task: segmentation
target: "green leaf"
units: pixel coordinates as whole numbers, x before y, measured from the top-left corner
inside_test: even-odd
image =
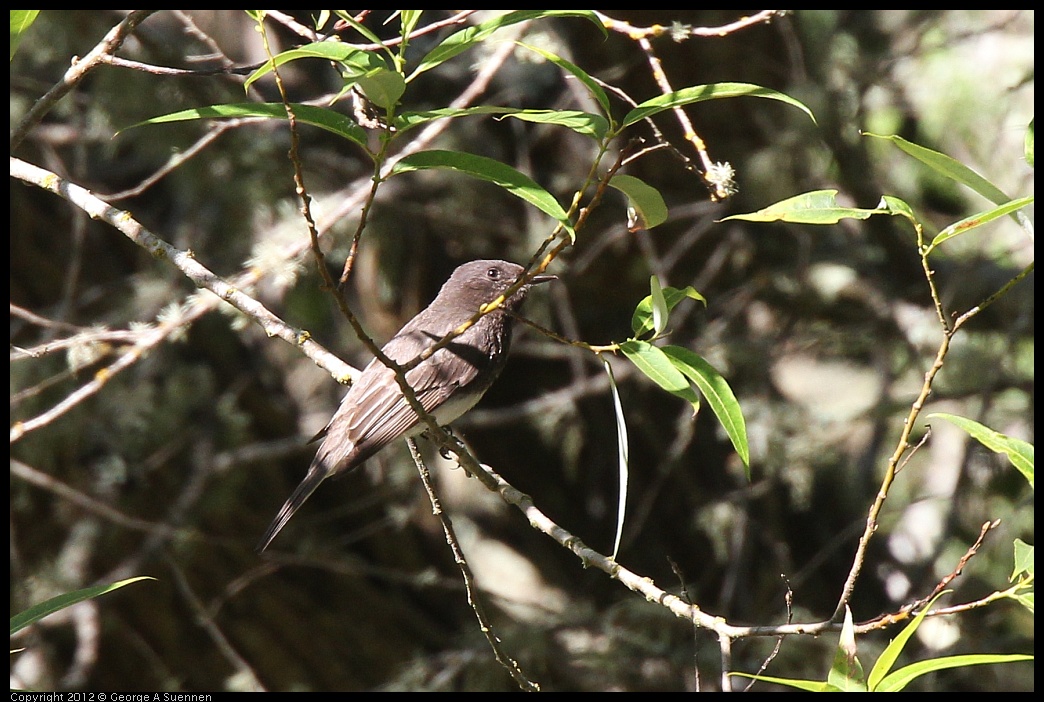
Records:
[[[423,12],[422,10],[401,10],[401,26],[400,35],[404,38],[408,37],[416,27]]]
[[[604,138],[609,126],[607,120],[600,115],[576,110],[519,110],[506,112],[505,116],[531,122],[552,124],[568,128],[584,136],[589,136],[596,140],[600,140]]]
[[[927,251],[926,255],[945,241],[999,218],[1012,213],[1034,202],[1034,195],[1013,200],[968,217],[943,229],[933,240]]]
[[[877,210],[843,207],[836,202],[837,189],[826,189],[806,193],[783,200],[753,213],[739,214],[726,217],[721,221],[738,220],[761,222],[780,221],[807,224],[835,224],[841,220],[851,218],[864,220],[875,214],[899,214],[884,202]]]
[[[450,119],[478,115],[502,115],[522,111],[517,108],[513,108],[483,105],[463,108],[444,108],[422,111],[406,111],[397,115],[394,126],[401,133],[410,129],[427,124],[438,119]]]
[[[895,638],[891,640],[875,663],[867,679],[868,686],[871,691],[877,691],[884,682],[889,672],[908,641],[923,620],[927,613],[938,599],[950,591],[943,591],[936,595],[913,619]]]
[[[1022,654],[999,655],[995,654],[967,654],[936,658],[917,662],[899,669],[889,676],[876,688],[871,689],[880,692],[891,692],[902,691],[911,681],[928,673],[946,669],[986,664],[1008,663],[1034,660],[1034,656]]]
[[[36,19],[39,14],[40,10],[10,10],[10,59],[12,61],[22,37]]]
[[[661,349],[678,371],[682,373],[697,386],[722,425],[745,467],[748,480],[750,479],[749,444],[746,433],[745,422],[739,403],[724,377],[712,366],[697,354],[683,347],[668,345]]]
[[[287,120],[286,110],[282,103],[241,103],[209,106],[184,110],[159,116],[135,124],[120,131],[146,125],[205,119],[260,118]],[[291,106],[297,119],[302,122],[321,128],[355,142],[366,149],[368,141],[365,132],[351,119],[330,109],[300,104],[292,102]]]
[[[1028,593],[1020,593],[1011,595],[1010,597],[1024,606],[1031,615],[1035,613],[1034,602],[1034,595],[1033,591]]]
[[[94,598],[138,581],[156,579],[146,576],[142,576],[128,579],[107,585],[95,586],[62,594],[30,607],[10,618],[10,634],[13,635],[18,631],[38,621],[51,614],[83,601]]]
[[[863,670],[857,655],[853,621],[850,608],[846,607],[843,625],[833,663],[826,681],[840,690],[850,692],[867,692],[867,686]]]
[[[661,348],[654,346],[647,342],[633,339],[620,344],[620,349],[635,366],[662,388],[674,394],[693,392],[683,373],[677,369]]]
[[[607,31],[594,12],[582,10],[515,10],[455,33],[448,37],[421,59],[420,63],[406,81],[411,81],[422,73],[432,69],[472,47],[500,29],[520,22],[551,17],[564,17],[568,16],[581,17],[588,19],[601,29],[603,36],[607,36]]]
[[[337,41],[326,41],[307,44],[279,53],[252,73],[244,83],[244,88],[248,88],[251,84],[277,67],[289,62],[305,58],[318,58],[339,63],[353,76],[365,75],[369,71],[388,68],[386,63],[375,52],[365,51]]]
[[[383,45],[383,40],[371,30],[353,18],[350,13],[343,10],[334,11],[336,15],[346,22],[370,42],[377,45]]]
[[[475,106],[464,108],[444,108],[426,111],[404,112],[396,118],[395,127],[400,133],[438,119],[455,118],[468,116],[489,114],[506,116],[533,122],[554,124],[571,129],[583,135],[598,138],[607,131],[607,122],[599,115],[573,110],[529,110],[514,108],[491,106]]]
[[[651,296],[653,313],[654,337],[662,334],[666,327],[669,312],[660,283],[657,276],[653,275],[650,279]]]
[[[1032,577],[1034,574],[1034,547],[1027,544],[1017,537],[1014,541],[1014,569],[1009,581],[1015,581],[1022,574],[1026,574]]]
[[[996,204],[1002,204],[1012,199],[990,182],[977,173],[958,161],[949,156],[908,141],[896,135],[882,135],[864,132],[864,136],[887,140],[891,141],[902,150],[936,171],[949,178],[965,185]]]
[[[635,177],[629,175],[617,174],[610,180],[609,185],[623,193],[628,198],[629,230],[634,231],[641,229],[650,229],[666,221],[668,212],[666,205],[659,191]]]
[[[613,399],[617,425],[617,430],[619,465],[618,520],[612,559],[616,560],[621,542],[627,500],[629,444],[626,423],[618,390],[610,364],[606,358],[602,356],[601,360],[608,376]]]
[[[636,337],[641,336],[655,329],[653,314],[653,306],[652,295],[646,297],[637,305],[631,321],[632,327]],[[684,299],[689,298],[702,302],[706,305],[706,299],[690,285],[683,289],[668,287],[661,288],[668,312]]]
[[[357,78],[356,83],[370,101],[386,111],[392,111],[398,103],[405,91],[406,85],[404,78],[400,73],[386,68],[382,68]]]
[[[526,175],[499,161],[476,155],[453,151],[432,150],[414,153],[397,162],[392,169],[392,175],[425,169],[440,168],[454,170],[498,185],[517,197],[531,204],[560,222],[565,229],[572,235],[573,229],[566,213],[554,197]]]
[[[1020,439],[1004,435],[970,419],[946,413],[932,413],[927,418],[938,417],[954,424],[965,431],[987,448],[997,453],[1005,454],[1017,470],[1021,472],[1032,488],[1034,484],[1034,448],[1032,444]]]
[[[1025,137],[1024,152],[1027,164],[1032,168],[1034,167],[1034,121],[1032,118],[1028,125]]]
[[[714,84],[694,86],[662,95],[644,102],[628,113],[621,123],[622,128],[663,111],[677,107],[707,100],[738,97],[757,97],[777,100],[796,107],[804,112],[815,122],[813,114],[804,104],[785,94],[753,84],[741,83],[718,83]]]
[[[611,117],[610,103],[607,95],[603,88],[588,74],[580,68],[568,61],[544,49],[521,42],[516,42],[521,46],[540,55],[574,76],[583,84],[602,109],[602,114],[607,118]]]
[[[805,691],[812,692],[840,692],[843,691],[828,682],[800,679],[794,679],[762,675],[757,675],[739,672],[730,672],[728,675],[748,678],[760,681],[783,685]]]

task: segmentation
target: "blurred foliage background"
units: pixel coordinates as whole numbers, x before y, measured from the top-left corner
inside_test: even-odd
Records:
[[[862,131],[899,135],[962,160],[1014,197],[1033,192],[1033,173],[1022,157],[1024,132],[1033,115],[1033,11],[797,11],[729,35],[653,40],[673,88],[724,81],[757,83],[804,101],[819,123],[783,104],[754,99],[716,100],[686,108],[712,157],[735,167],[739,193],[713,203],[700,179],[666,150],[651,154],[625,169],[660,190],[670,209],[670,221],[650,231],[628,233],[623,198],[611,191],[575,244],[551,267],[561,280],[532,294],[526,315],[566,336],[598,344],[623,340],[652,273],[673,287],[695,286],[710,304],[683,304],[672,316],[670,342],[700,352],[728,379],[744,410],[751,443],[752,483],[713,416],[665,394],[621,360],[614,365],[631,434],[631,496],[620,563],[673,592],[685,591],[702,610],[736,623],[783,624],[789,587],[795,622],[822,619],[833,611],[886,462],[941,337],[909,227],[888,217],[816,228],[717,221],[809,190],[834,187],[853,206],[874,207],[883,193],[901,197],[936,231],[988,204]],[[67,413],[11,444],[11,612],[63,591],[141,574],[158,578],[55,615],[12,642],[11,686],[64,690],[514,689],[478,630],[451,556],[404,447],[392,448],[349,477],[323,485],[263,558],[252,547],[312,458],[307,440],[330,418],[345,389],[298,352],[224,305],[186,325]],[[161,178],[138,187],[218,125],[196,122],[121,130],[150,117],[190,107],[244,100],[241,75],[169,75],[116,65],[100,67],[54,108],[12,155],[55,171],[110,201],[223,277],[253,268],[264,274],[252,295],[358,368],[369,359],[320,283],[310,254],[287,259],[284,247],[308,241],[294,193],[286,122],[253,122],[226,128]],[[717,688],[720,662],[714,640],[581,563],[431,451],[443,500],[490,605],[505,648],[545,690],[680,690]],[[180,272],[47,192],[11,181],[11,422],[41,415],[114,360],[142,327],[170,317],[197,292]],[[478,456],[594,549],[611,552],[617,499],[615,422],[607,383],[596,358],[527,329],[518,333],[509,367],[479,406],[454,426]],[[986,520],[1003,520],[951,587],[950,603],[968,602],[1007,585],[1013,537],[1033,541],[1033,492],[1005,461],[940,421],[897,479],[852,601],[856,621],[892,611],[927,593],[954,568]],[[526,262],[553,227],[545,217],[493,185],[427,171],[393,179],[381,187],[361,245],[348,296],[368,331],[381,343],[429,301],[457,263],[484,256]],[[1033,442],[1033,276],[969,324],[940,375],[928,410],[957,413]],[[479,102],[518,107],[585,109],[589,98],[555,66],[490,42],[412,82],[403,103],[410,110],[448,106],[484,68],[496,68]],[[499,159],[529,174],[567,205],[594,158],[591,142],[561,127],[472,117],[454,121],[429,148],[457,149]],[[142,24],[117,55],[146,65],[192,69],[260,63],[266,57],[254,22],[239,11],[159,11]],[[12,124],[123,17],[118,11],[44,11],[10,63]],[[946,248],[935,268],[947,308],[963,312],[1033,260],[1033,243],[1007,218]],[[637,43],[578,18],[520,25],[526,42],[546,47],[641,102],[659,92]],[[925,623],[908,657],[1033,651],[1033,615],[1004,602]],[[369,189],[370,167],[352,143],[303,126],[300,160],[320,217]],[[1032,664],[949,670],[917,681],[921,690],[1033,690]],[[767,673],[823,679],[836,638],[786,639]],[[292,100],[323,102],[341,89],[330,64],[310,59],[281,71]],[[634,25],[719,26],[739,19],[738,11],[608,12]],[[324,243],[335,278],[358,220],[357,206],[332,224]],[[775,640],[747,639],[734,646],[734,669],[756,672]],[[655,118],[665,138],[694,159],[673,116]],[[383,38],[396,36],[398,22],[375,10],[366,24]],[[275,51],[305,42],[277,22],[269,22]],[[279,100],[270,77],[254,84],[249,99]],[[417,58],[456,27],[415,39]],[[860,639],[862,651],[879,652],[889,632]],[[449,17],[433,10],[421,24]]]

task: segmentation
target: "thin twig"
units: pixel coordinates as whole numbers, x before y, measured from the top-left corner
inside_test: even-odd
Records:
[[[522,690],[532,692],[540,692],[540,686],[525,675],[516,661],[503,650],[500,641],[480,599],[476,581],[457,538],[450,517],[445,513],[432,483],[429,471],[413,437],[406,441],[432,506],[433,514],[439,519],[444,531],[444,535],[463,578],[468,601],[476,617],[481,631],[490,645],[498,662],[506,669]]]

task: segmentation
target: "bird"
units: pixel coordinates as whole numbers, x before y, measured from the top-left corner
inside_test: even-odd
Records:
[[[315,437],[323,439],[303,480],[291,494],[265,532],[256,549],[261,554],[303,504],[326,479],[349,472],[398,439],[418,435],[428,427],[405,399],[393,370],[375,357],[355,380],[326,427]],[[442,348],[407,371],[404,376],[423,408],[445,427],[473,407],[503,371],[510,345],[514,318],[532,286],[556,279],[557,275],[534,275],[495,310],[486,314]],[[527,271],[524,267],[504,260],[473,260],[457,267],[431,303],[402,327],[382,349],[384,355],[400,366],[408,364],[424,351],[474,316],[482,306],[498,298]]]

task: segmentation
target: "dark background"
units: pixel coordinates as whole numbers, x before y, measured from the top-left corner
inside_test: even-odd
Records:
[[[846,202],[869,209],[886,193],[909,202],[931,234],[989,204],[859,130],[903,136],[956,157],[1016,198],[1034,190],[1021,145],[1034,102],[1032,11],[807,11],[721,37],[653,40],[673,88],[724,81],[757,83],[808,104],[819,123],[783,103],[749,98],[704,102],[686,109],[713,158],[736,168],[739,194],[714,204],[698,176],[664,150],[625,168],[660,190],[670,209],[670,221],[648,232],[627,232],[623,201],[612,190],[575,242],[550,268],[561,280],[534,292],[525,312],[540,324],[595,345],[624,340],[654,272],[668,285],[697,287],[709,305],[682,304],[671,317],[669,341],[700,353],[728,379],[742,406],[751,443],[751,482],[708,406],[691,422],[691,409],[617,359],[613,361],[631,436],[631,497],[619,562],[674,593],[683,585],[702,610],[737,624],[783,624],[790,587],[794,621],[817,621],[832,613],[885,465],[941,337],[910,227],[899,218],[878,217],[821,228],[717,220],[814,189],[837,188]],[[452,558],[404,446],[390,449],[350,476],[324,484],[261,559],[252,547],[306,468],[315,447],[305,443],[330,418],[344,390],[303,355],[225,306],[185,327],[62,417],[12,444],[12,459],[55,481],[49,489],[11,477],[11,612],[68,590],[137,575],[157,577],[57,615],[12,641],[12,685],[44,690],[514,689],[478,629]],[[429,450],[442,497],[490,605],[503,646],[545,690],[687,690],[699,668],[703,690],[718,688],[720,661],[716,641],[581,562]],[[369,359],[318,279],[310,254],[288,259],[279,248],[308,240],[294,193],[286,122],[268,121],[233,128],[142,193],[110,201],[222,276],[257,266],[265,275],[251,295],[358,368]],[[597,358],[522,329],[505,373],[479,406],[454,426],[475,452],[556,521],[599,551],[611,553],[617,502],[616,434],[610,394]],[[986,520],[1003,519],[943,602],[965,603],[1007,586],[1014,537],[1033,543],[1033,493],[1008,463],[937,420],[930,441],[905,465],[886,505],[851,604],[859,622],[926,595],[955,566]],[[433,170],[392,178],[380,188],[353,273],[349,302],[379,343],[426,304],[458,263],[488,256],[526,262],[553,227],[545,217],[497,187]],[[181,273],[49,193],[11,181],[11,303],[60,324],[43,326],[11,313],[12,347],[36,348],[96,326],[132,331],[164,319],[199,293]],[[104,198],[137,185],[214,125],[195,122],[118,131],[149,117],[199,105],[245,101],[241,77],[165,76],[104,65],[65,98],[13,155],[57,172]],[[1004,433],[1034,440],[1032,276],[961,333],[926,409],[968,416]],[[560,127],[474,117],[458,120],[430,146],[495,157],[529,174],[567,205],[595,156],[591,141]],[[145,21],[118,55],[153,65],[195,68],[220,64],[204,34],[237,66],[265,59],[253,21],[235,11],[162,12]],[[12,124],[121,18],[116,11],[42,12],[11,64]],[[1007,218],[953,241],[933,261],[946,309],[963,313],[1033,260],[1033,242]],[[526,37],[641,101],[659,94],[638,44],[580,19],[533,22]],[[1009,600],[926,624],[900,663],[944,654],[1032,652],[1033,616]],[[12,421],[39,416],[114,360],[123,347],[81,343],[29,360],[11,350]],[[370,166],[354,144],[303,126],[300,156],[319,217],[367,187]],[[501,66],[479,104],[593,110],[574,80],[521,50]],[[467,86],[495,48],[480,46],[416,80],[403,98],[405,110],[445,107]],[[920,679],[916,690],[1032,690],[1031,664],[955,669]],[[824,679],[837,637],[787,638],[767,674]],[[328,63],[309,59],[281,71],[293,101],[336,95],[341,80]],[[745,11],[608,13],[633,24],[716,26],[737,20]],[[325,233],[329,266],[338,275],[357,222],[358,207]],[[737,641],[733,669],[756,672],[775,640]],[[665,138],[692,160],[695,156],[669,111],[655,118]],[[859,639],[866,669],[898,628]],[[366,23],[382,36],[395,36],[399,22],[375,14]],[[276,51],[305,42],[271,22]],[[256,83],[249,99],[279,100],[269,77]],[[416,59],[449,30],[416,40],[409,55]],[[56,484],[93,498],[92,507],[60,495]],[[141,529],[142,524],[178,527],[175,538]]]

